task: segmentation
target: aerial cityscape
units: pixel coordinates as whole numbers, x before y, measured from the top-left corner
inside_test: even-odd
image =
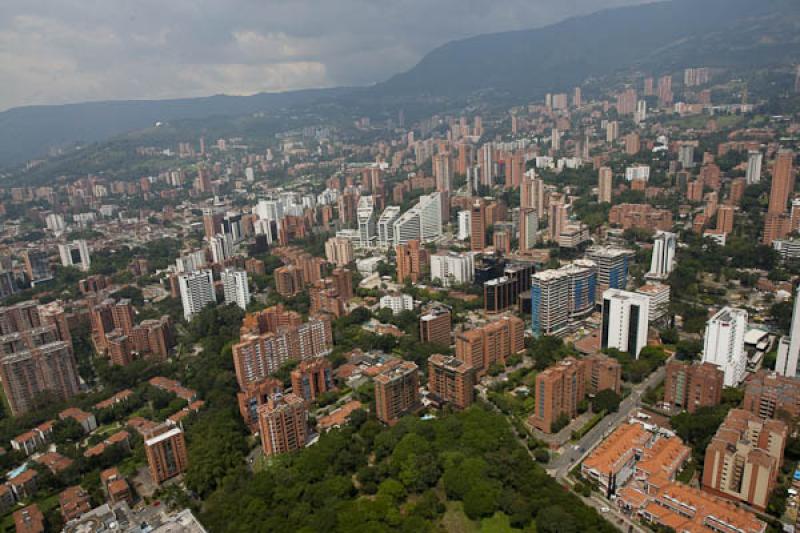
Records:
[[[198,59],[198,80],[189,82],[174,56],[148,32],[106,77],[77,61],[71,74],[54,66],[51,86],[23,91],[40,73],[21,73],[0,96],[0,533],[88,532],[536,532],[773,533],[800,531],[800,186],[800,3],[784,0],[672,0],[643,4],[634,0],[564,5],[544,0],[526,8],[509,1],[431,7],[430,18],[465,16],[463,30],[445,27],[436,39],[422,22],[413,60],[386,52],[392,40],[417,39],[390,29],[372,51],[373,28],[346,46],[331,38],[305,0],[288,9],[317,34],[316,49],[293,33],[232,34],[264,53],[327,61],[330,71],[302,82],[265,66],[263,85],[242,74],[214,77]],[[109,14],[97,7],[98,31],[69,44],[68,20],[13,0],[7,23],[0,22],[4,78],[20,66],[15,54],[31,41],[18,32],[61,32],[64,55],[77,46],[101,56],[121,53]],[[180,82],[152,75],[165,89],[142,87],[134,55],[159,56]],[[320,8],[341,31],[373,16],[343,0]],[[29,57],[61,58],[41,35]],[[336,51],[362,58],[363,70],[332,57]],[[134,85],[123,90],[114,78],[122,72]],[[132,6],[131,33],[143,23]],[[482,9],[487,30],[472,29]],[[287,8],[270,1],[279,21]]]

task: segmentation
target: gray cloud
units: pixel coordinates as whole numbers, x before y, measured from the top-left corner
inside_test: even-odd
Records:
[[[0,110],[21,105],[109,99],[186,97],[221,93],[238,94],[342,85],[374,83],[413,66],[427,51],[448,41],[477,34],[542,26],[569,16],[608,7],[641,3],[633,0],[169,0],[1,0],[0,15]]]

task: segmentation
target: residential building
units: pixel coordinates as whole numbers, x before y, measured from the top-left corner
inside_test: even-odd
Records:
[[[361,248],[370,248],[374,246],[377,237],[374,200],[373,196],[360,196],[356,213],[357,217],[359,235]]]
[[[428,252],[421,244],[419,240],[410,240],[403,244],[399,244],[395,247],[396,253],[396,270],[398,283],[403,283],[409,279],[413,285],[422,279],[424,275],[424,271],[428,263]]]
[[[621,370],[621,364],[615,359],[602,354],[595,354],[586,357],[580,360],[585,370],[585,374],[584,381],[587,394],[595,394],[603,390],[612,390],[618,394],[621,394],[622,385]]]
[[[243,310],[246,310],[251,300],[251,297],[248,284],[248,277],[246,271],[229,268],[227,268],[221,272],[221,279],[223,287],[225,302],[227,304],[235,304]]]
[[[649,321],[649,300],[645,295],[614,289],[608,289],[603,293],[602,348],[614,348],[627,353],[637,359],[642,348],[647,345]]]
[[[725,377],[724,382],[726,387],[734,387],[739,385],[744,379],[746,371],[747,355],[744,349],[744,337],[747,326],[748,316],[746,311],[729,307],[724,307],[707,322],[705,333],[703,357],[702,361],[716,365],[723,370]]]
[[[181,474],[188,468],[188,455],[183,430],[168,423],[164,423],[148,431],[145,436],[145,452],[152,481],[158,485],[169,479]]]
[[[400,206],[387,206],[379,218],[377,224],[378,240],[378,244],[382,249],[387,249],[394,245],[394,224],[400,215]]]
[[[404,415],[416,411],[420,405],[419,378],[417,365],[409,361],[404,361],[384,370],[374,378],[376,410],[376,415],[379,420],[389,425],[394,425]]]
[[[395,294],[393,295],[386,295],[381,298],[379,303],[380,309],[390,309],[394,315],[399,314],[404,311],[409,311],[413,310],[414,306],[413,298],[409,295],[405,294]]]
[[[689,364],[674,360],[668,363],[666,367],[666,375],[664,384],[664,403],[679,409],[684,409],[690,413],[694,413],[698,408],[715,406],[719,404],[724,386],[724,372],[718,367],[709,363]]]
[[[302,292],[305,286],[302,269],[294,264],[276,268],[273,274],[275,280],[276,292],[282,296],[289,298],[294,296]]]
[[[420,316],[419,327],[420,339],[422,342],[435,344],[443,346],[451,346],[451,332],[452,326],[450,309],[442,307],[432,307]]]
[[[339,237],[332,237],[326,241],[325,248],[326,257],[327,261],[339,267],[345,266],[353,262],[355,258],[354,254],[353,245],[351,241],[347,239]]]
[[[598,172],[598,203],[612,203],[612,198],[613,174],[613,170],[609,167],[601,167]]]
[[[335,389],[332,364],[326,357],[317,357],[312,359],[308,359],[300,362],[298,366],[291,372],[292,392],[303,399],[308,404],[314,402],[322,394]]]
[[[670,295],[670,285],[659,283],[648,283],[635,290],[636,293],[646,296],[649,300],[649,310],[648,319],[651,324],[661,319],[667,315],[669,311]]]
[[[431,255],[430,260],[430,276],[432,281],[439,280],[443,287],[449,287],[454,284],[469,284],[474,280],[475,260],[475,254],[472,252],[467,252],[461,253],[449,251],[442,251]]]
[[[507,357],[524,350],[524,321],[514,316],[504,316],[486,325],[457,333],[455,342],[456,346],[455,354],[457,358],[469,364],[481,376],[485,374],[493,364],[504,365]]]
[[[258,408],[259,425],[263,451],[266,456],[272,456],[290,452],[301,449],[305,446],[308,436],[308,412],[303,399],[295,394],[275,394],[269,397],[268,402]]]
[[[777,418],[785,420],[793,420],[800,416],[800,381],[794,377],[785,376],[762,369],[748,378],[745,384],[745,394],[741,408],[754,414],[763,419],[772,418]]]
[[[474,387],[476,383],[476,371],[466,363],[452,356],[447,356],[440,354],[432,354],[428,360],[428,391],[441,402],[449,403],[460,409],[464,409],[472,405],[474,394]]]
[[[425,243],[431,242],[442,236],[442,214],[441,192],[435,192],[428,195],[421,196],[417,204],[395,220],[393,228],[393,237],[395,246],[399,244],[405,244],[412,240],[416,240]]]
[[[763,420],[753,413],[739,409],[732,409],[706,448],[702,480],[702,485],[705,490],[726,498],[744,502],[762,511],[766,510],[770,496],[776,484],[782,463],[784,450],[788,436],[788,428],[784,422],[777,420]]]
[[[791,324],[788,338],[782,337],[779,344],[775,371],[782,376],[795,377],[798,375],[798,361],[800,358],[800,286],[798,286],[795,294]]]
[[[757,150],[752,150],[748,152],[748,158],[746,174],[746,181],[747,185],[757,184],[761,181],[763,158],[763,154]]]
[[[194,315],[200,312],[209,304],[217,304],[216,295],[213,282],[213,275],[211,270],[198,270],[196,271],[182,274],[178,276],[178,280],[184,315],[185,320],[190,321]]]
[[[539,240],[538,235],[538,214],[533,208],[521,208],[519,214],[519,250],[522,255],[526,254],[534,249]]]
[[[653,435],[645,429],[643,425],[636,423],[624,423],[619,426],[591,452],[581,465],[581,474],[587,479],[597,484],[603,494],[614,494],[617,487],[622,487],[633,477],[638,459],[643,455],[643,449],[651,442]]]
[[[486,215],[486,207],[482,199],[475,199],[470,208],[470,249],[474,252],[482,252],[486,247],[486,230],[487,226]]]
[[[609,212],[608,220],[610,224],[619,226],[623,229],[641,228],[653,231],[657,230],[668,231],[672,230],[673,224],[672,213],[668,210],[656,208],[648,204],[632,204],[628,203],[614,205]]]
[[[581,361],[568,357],[536,375],[535,388],[535,401],[534,414],[529,418],[529,422],[538,430],[548,433],[554,432],[553,425],[562,417],[573,419],[577,414],[578,404],[586,397],[585,378],[585,370]]]

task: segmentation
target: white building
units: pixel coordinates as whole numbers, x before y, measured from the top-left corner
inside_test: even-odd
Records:
[[[400,215],[400,206],[387,206],[379,218],[377,223],[378,239],[378,245],[382,248],[388,248],[392,246],[394,242],[394,224]]]
[[[227,304],[235,304],[245,311],[251,300],[251,296],[249,290],[247,273],[245,271],[228,268],[221,272],[221,279],[223,287],[225,302]]]
[[[667,315],[670,298],[670,286],[665,284],[657,283],[647,283],[635,291],[649,298],[649,322],[652,323]]]
[[[234,249],[233,240],[230,234],[217,234],[208,239],[209,247],[212,257],[212,261],[215,263],[222,263],[233,256]]]
[[[176,259],[176,268],[179,273],[187,273],[195,271],[206,266],[207,263],[205,250],[195,250],[197,251],[190,252],[181,256]]]
[[[76,267],[83,271],[88,271],[91,265],[91,259],[88,246],[86,240],[77,240],[70,243],[62,244],[58,245],[62,266],[67,267]]]
[[[399,294],[395,295],[388,295],[381,297],[379,305],[381,310],[386,308],[391,309],[393,314],[398,314],[404,311],[409,311],[413,310],[413,299],[410,295],[404,294]]]
[[[457,239],[463,241],[469,239],[471,235],[471,212],[468,210],[463,210],[458,212],[458,228]]]
[[[744,310],[728,307],[724,307],[709,320],[706,327],[704,345],[703,361],[716,365],[724,372],[724,385],[730,387],[739,385],[743,380],[745,376],[747,360],[747,355],[744,349],[744,339],[747,327],[748,315]]]
[[[374,203],[374,199],[372,195],[360,196],[357,208],[357,216],[360,244],[360,248],[369,248],[373,246],[376,238],[376,225]]]
[[[180,274],[178,279],[184,315],[184,318],[188,321],[209,304],[216,304],[216,296],[213,283],[213,275],[211,270],[197,270],[197,271]]]
[[[748,152],[748,161],[746,175],[746,183],[749,185],[760,183],[761,179],[763,159],[763,155],[760,151],[754,150]]]
[[[66,225],[63,216],[57,213],[49,213],[45,218],[46,228],[54,233],[58,236],[64,232],[66,228]]]
[[[608,289],[603,294],[602,337],[602,348],[614,348],[627,353],[637,359],[642,348],[647,345],[647,341],[649,322],[649,298],[641,294],[615,289]]]
[[[471,283],[474,279],[474,253],[439,252],[430,256],[430,272],[431,280],[439,279],[444,287],[449,287],[453,284],[458,284]]]
[[[625,178],[627,181],[640,180],[648,181],[650,176],[650,167],[647,165],[634,165],[626,168],[625,174]]]
[[[655,237],[652,251],[651,264],[647,277],[657,279],[663,279],[667,278],[674,268],[676,248],[677,244],[677,235],[669,232],[658,231]]]
[[[778,353],[775,371],[781,375],[791,377],[796,377],[798,368],[798,360],[800,356],[800,285],[796,292],[789,337],[782,337],[778,349]]]
[[[428,195],[421,196],[418,203],[400,216],[394,223],[393,233],[394,245],[405,244],[410,240],[418,240],[422,243],[430,242],[442,236],[441,195],[438,191]]]

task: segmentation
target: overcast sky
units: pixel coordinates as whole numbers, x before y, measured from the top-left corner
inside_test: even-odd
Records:
[[[0,110],[22,105],[109,99],[190,97],[222,93],[233,94],[374,83],[413,66],[427,51],[450,40],[482,33],[535,27],[607,7],[644,2],[637,0],[0,0]]]

